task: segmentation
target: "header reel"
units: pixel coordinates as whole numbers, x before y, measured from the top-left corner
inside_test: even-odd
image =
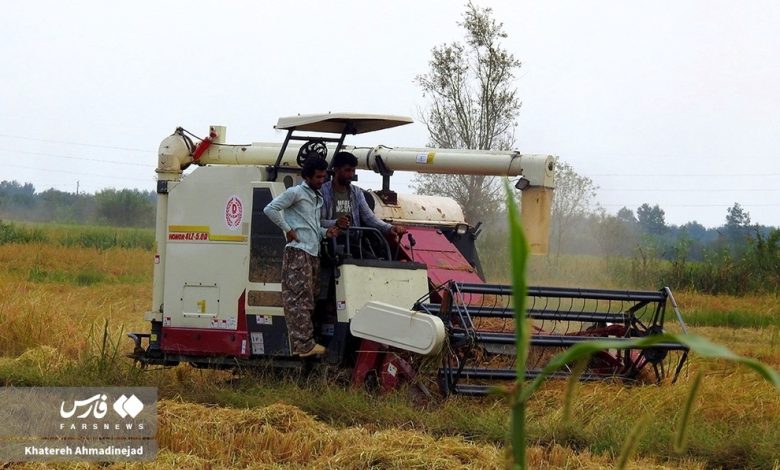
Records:
[[[663,333],[667,314],[684,333],[686,327],[670,290],[666,288],[656,291],[629,291],[543,287],[529,287],[525,314],[531,329],[530,347],[526,367],[526,379],[535,378],[555,355],[580,342],[597,339],[624,340]],[[442,317],[447,330],[449,343],[438,375],[443,394],[456,393],[474,395],[484,394],[497,382],[516,379],[515,367],[516,359],[515,324],[511,286],[449,282],[436,291],[442,303],[419,303],[416,309]],[[659,383],[665,380],[675,381],[683,369],[688,353],[687,346],[677,343],[661,343],[645,349],[627,349],[602,351],[593,355],[581,377],[585,380],[619,379],[627,382]],[[565,377],[571,374],[574,363],[554,373],[552,377]],[[673,313],[666,311],[667,303],[672,303]]]

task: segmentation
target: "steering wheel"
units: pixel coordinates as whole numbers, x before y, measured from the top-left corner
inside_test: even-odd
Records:
[[[296,159],[297,164],[302,167],[305,160],[310,156],[314,155],[320,158],[324,159],[327,157],[328,151],[326,144],[320,140],[310,140],[300,147]]]

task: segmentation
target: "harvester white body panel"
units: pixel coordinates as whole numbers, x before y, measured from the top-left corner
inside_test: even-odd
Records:
[[[355,315],[350,323],[350,331],[354,336],[419,354],[425,355],[438,353],[445,342],[446,336],[445,328],[441,318],[406,309],[382,302],[372,301],[365,304]]]
[[[417,301],[428,293],[428,275],[425,266],[414,263],[410,263],[403,267],[386,267],[379,269],[368,261],[367,266],[352,264],[344,264],[340,266],[336,282],[337,317],[340,322],[348,322],[367,302],[378,301],[409,308]]]
[[[174,327],[236,329],[239,297],[247,287],[249,266],[249,234],[252,205],[252,182],[261,180],[264,171],[256,167],[210,167],[198,169],[181,181],[168,185],[168,212],[166,246],[166,267],[164,279],[163,320],[165,325]]]

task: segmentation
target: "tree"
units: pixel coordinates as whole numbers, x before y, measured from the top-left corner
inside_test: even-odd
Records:
[[[680,227],[681,230],[683,230],[695,240],[700,241],[704,240],[707,236],[707,229],[701,224],[696,221],[687,222],[687,223]]]
[[[596,194],[597,187],[590,178],[580,175],[567,163],[556,158],[555,190],[553,195],[552,214],[552,230],[553,238],[556,242],[556,256],[560,255],[561,249],[572,229],[575,218],[585,215],[592,211],[592,201]]]
[[[633,211],[624,206],[617,213],[617,219],[628,224],[634,225],[638,222],[635,216]]]
[[[734,250],[747,239],[750,237],[749,230],[751,221],[749,212],[743,209],[741,205],[735,202],[733,206],[727,209],[726,222],[724,227],[726,236],[731,244]]]
[[[660,235],[666,232],[667,228],[668,228],[665,223],[665,213],[657,204],[651,207],[648,203],[643,203],[637,210],[637,215],[638,223],[640,226],[646,233],[654,235]]]
[[[735,202],[733,206],[727,209],[726,222],[726,227],[731,228],[744,228],[749,226],[751,221],[749,212],[745,211],[740,204]]]
[[[679,227],[677,238],[679,239],[686,238],[690,241],[688,255],[689,259],[694,260],[702,260],[705,253],[705,249],[710,237],[708,230],[701,224],[695,221],[691,221]]]
[[[0,204],[11,209],[18,209],[29,208],[33,206],[35,199],[35,187],[30,183],[21,184],[16,181],[3,181],[0,183]]]
[[[465,31],[464,41],[433,47],[429,72],[417,76],[415,81],[429,100],[429,107],[420,118],[430,134],[430,146],[448,148],[465,148],[485,150],[504,150],[512,148],[517,117],[521,104],[513,80],[522,63],[500,45],[500,41],[507,37],[502,24],[493,19],[491,8],[480,8],[469,2],[460,25]],[[414,177],[412,185],[418,194],[436,194],[454,198],[463,208],[466,221],[472,223],[487,218],[502,207],[502,194],[494,177],[480,176],[420,174]]]
[[[602,212],[593,216],[596,237],[595,240],[601,249],[600,255],[609,257],[614,256],[629,257],[633,254],[638,241],[637,234],[635,228],[635,223],[630,224],[624,219],[619,216],[608,215]]]
[[[36,219],[47,221],[54,221],[72,223],[89,223],[94,221],[95,215],[95,196],[83,193],[79,194],[70,193],[61,191],[52,188],[37,194]]]
[[[111,225],[123,227],[130,226],[154,226],[155,208],[150,198],[149,192],[144,191],[125,189],[120,190],[112,189],[105,189],[95,194],[95,201],[97,209],[97,214],[101,221]]]

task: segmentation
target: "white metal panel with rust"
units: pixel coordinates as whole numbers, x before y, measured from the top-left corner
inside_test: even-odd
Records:
[[[452,225],[459,223],[464,223],[463,211],[456,201],[450,198],[438,196],[405,194],[397,194],[397,205],[386,204],[374,193],[369,190],[369,194],[374,200],[374,212],[379,218],[401,224],[408,223],[418,223]]]

